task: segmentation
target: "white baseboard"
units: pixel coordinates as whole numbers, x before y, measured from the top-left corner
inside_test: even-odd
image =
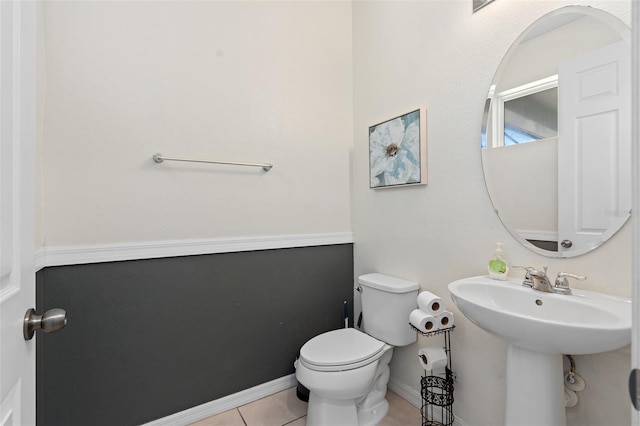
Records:
[[[391,378],[388,384],[388,388],[413,405],[419,409],[423,408],[422,407],[422,397],[420,392],[415,390],[403,383],[401,383]],[[453,426],[469,426],[468,424],[458,418],[455,414],[455,410],[454,411],[454,421]],[[440,421],[443,419],[436,418],[435,421]],[[453,407],[455,408],[455,402]]]
[[[200,405],[142,425],[143,426],[185,426],[206,418],[238,407],[287,389],[297,385],[295,374],[291,374],[219,399]],[[388,388],[419,409],[422,407],[422,398],[419,392],[404,384],[391,379],[388,384]],[[455,426],[470,426],[456,417],[453,424]]]
[[[142,426],[185,426],[203,419],[238,407],[249,403],[297,385],[295,374],[292,374],[242,391],[198,406],[171,415],[145,424]]]
[[[38,250],[36,254],[36,271],[44,267],[146,259],[222,253],[316,246],[354,243],[354,237],[351,231],[342,233],[308,234],[244,237],[208,239],[196,239],[97,245],[60,247],[45,247]]]
[[[407,385],[399,382],[391,378],[388,384],[388,388],[413,405],[419,409],[421,409],[422,405],[422,398],[420,392],[415,390]]]

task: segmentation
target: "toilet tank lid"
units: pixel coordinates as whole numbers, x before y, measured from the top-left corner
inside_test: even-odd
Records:
[[[358,280],[359,284],[373,288],[393,293],[406,293],[420,289],[418,283],[378,273],[370,273],[359,276]]]

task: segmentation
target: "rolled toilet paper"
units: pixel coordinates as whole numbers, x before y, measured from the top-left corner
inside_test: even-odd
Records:
[[[425,348],[421,348],[418,352],[418,356],[421,366],[426,370],[431,370],[431,371],[443,369],[447,366],[448,360],[447,355],[445,351],[442,347],[429,347]]]
[[[410,323],[419,330],[425,332],[435,331],[438,328],[436,320],[433,316],[426,313],[419,309],[414,309],[410,314]]]
[[[452,313],[448,311],[443,311],[443,312],[439,314],[434,318],[436,318],[436,322],[438,329],[443,329],[452,327],[454,324],[454,318]]]
[[[436,295],[428,291],[422,291],[418,296],[417,301],[418,307],[427,314],[435,316],[444,311],[444,303],[442,299]]]

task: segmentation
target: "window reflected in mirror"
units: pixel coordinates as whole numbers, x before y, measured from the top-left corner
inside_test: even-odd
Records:
[[[517,98],[504,102],[504,146],[520,144],[557,136],[558,121],[557,106],[557,87],[549,89]]]

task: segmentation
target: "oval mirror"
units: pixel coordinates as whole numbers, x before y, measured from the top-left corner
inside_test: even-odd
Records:
[[[585,6],[567,6],[543,16],[522,33],[507,52],[495,75],[485,107],[481,141],[483,171],[487,188],[497,214],[510,233],[526,247],[540,254],[551,257],[571,257],[586,253],[596,248],[617,232],[630,216],[631,202],[631,87],[630,30],[623,22],[604,11]]]

